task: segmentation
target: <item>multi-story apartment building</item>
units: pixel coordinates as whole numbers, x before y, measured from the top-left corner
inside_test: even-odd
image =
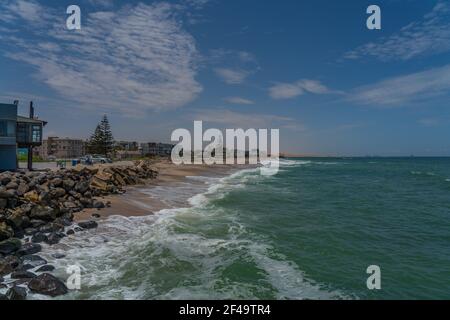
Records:
[[[37,148],[36,152],[42,159],[47,160],[50,158],[65,159],[69,159],[78,158],[84,155],[85,150],[84,147],[84,141],[80,139],[76,139],[53,137],[48,137],[48,139],[44,140],[41,147]]]

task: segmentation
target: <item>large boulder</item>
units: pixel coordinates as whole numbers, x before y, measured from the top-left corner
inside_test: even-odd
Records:
[[[15,238],[11,238],[0,242],[0,254],[4,255],[8,255],[13,253],[20,249],[22,244],[20,240]]]
[[[8,217],[8,219],[12,225],[13,225],[17,228],[20,228],[29,224],[29,219],[25,211],[21,208],[16,208]]]
[[[76,183],[71,179],[64,179],[63,182],[63,188],[67,191],[69,191],[73,189]]]
[[[32,243],[41,243],[47,241],[47,235],[41,232],[38,232],[34,234],[31,239]]]
[[[55,188],[50,191],[50,197],[54,199],[57,199],[62,197],[66,194],[66,190],[62,188]]]
[[[0,190],[0,198],[7,199],[14,197],[16,194],[16,190],[12,189],[8,190],[2,190],[4,189]]]
[[[15,189],[17,189],[19,185],[15,182],[11,181],[13,182],[11,182],[6,185],[6,189],[10,190],[11,189],[17,190]]]
[[[46,206],[41,206],[40,205],[33,207],[30,214],[30,218],[35,219],[37,219],[47,221],[51,221],[55,219],[56,217],[56,212],[53,208]]]
[[[96,221],[92,221],[92,220],[90,221],[86,221],[80,222],[79,221],[78,226],[84,229],[94,229],[98,227],[98,225]]]
[[[52,275],[48,273],[44,273],[34,278],[28,283],[28,287],[32,292],[49,296],[54,297],[62,295],[67,294],[68,290],[66,286],[63,282]]]
[[[41,266],[47,264],[47,261],[41,257],[37,255],[26,255],[21,258],[21,259],[24,266],[27,265],[32,266],[33,268]]]
[[[18,185],[17,192],[18,196],[22,196],[28,192],[29,191],[29,187],[26,183],[22,183]]]
[[[23,256],[32,255],[37,253],[41,251],[42,249],[41,245],[34,243],[25,243],[16,253],[17,256]]]
[[[14,270],[20,266],[21,262],[17,257],[13,256],[8,256],[0,260],[0,276],[3,276],[9,274],[14,271]]]
[[[27,292],[25,288],[14,286],[7,291],[6,295],[9,300],[25,300],[27,295]]]
[[[36,277],[36,274],[33,273],[28,271],[13,271],[15,272],[11,273],[11,279],[31,279]]]
[[[83,181],[79,182],[75,185],[74,190],[79,193],[84,194],[87,190],[88,192],[89,186],[89,181]]]

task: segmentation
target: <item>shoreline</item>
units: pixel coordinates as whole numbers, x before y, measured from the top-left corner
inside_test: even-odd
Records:
[[[160,160],[152,164],[152,167],[158,171],[158,178],[147,181],[145,184],[125,187],[123,194],[114,194],[100,197],[100,201],[110,204],[106,207],[101,209],[89,208],[82,210],[74,215],[74,222],[77,223],[83,221],[94,219],[102,220],[115,215],[130,217],[152,215],[162,210],[174,207],[164,202],[164,199],[152,197],[147,193],[143,192],[159,187],[175,187],[179,184],[196,182],[189,181],[189,177],[197,177],[202,176],[215,178],[221,178],[243,169],[249,168],[249,165],[215,165],[211,166],[205,165],[176,165],[167,160]],[[190,205],[186,201],[185,205]]]

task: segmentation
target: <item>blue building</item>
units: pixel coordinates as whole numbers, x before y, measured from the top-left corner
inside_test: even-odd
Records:
[[[17,166],[17,161],[16,148],[17,144],[16,139],[17,115],[17,104],[0,104],[0,171],[9,170],[15,170]]]
[[[13,171],[17,169],[17,148],[27,148],[29,156],[28,168],[32,170],[32,148],[42,144],[42,130],[46,122],[34,118],[34,110],[32,102],[30,105],[30,118],[19,116],[17,114],[18,103],[17,102],[13,104],[0,104],[0,171],[4,171],[8,170]]]

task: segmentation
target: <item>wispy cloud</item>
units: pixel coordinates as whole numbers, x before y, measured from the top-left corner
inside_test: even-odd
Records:
[[[356,103],[366,105],[393,106],[401,106],[406,104],[426,100],[435,97],[450,94],[450,65],[445,66],[407,75],[395,77],[370,85],[357,88],[347,96],[349,100]]]
[[[363,57],[374,57],[382,61],[397,60],[408,60],[415,57],[445,52],[450,51],[450,1],[446,0],[440,0],[435,6],[432,11],[424,16],[422,20],[411,23],[405,26],[399,31],[388,37],[385,37],[376,42],[368,43],[348,52],[344,56],[345,59],[359,59]]]
[[[422,118],[417,121],[421,126],[428,127],[434,127],[438,126],[441,122],[440,119],[434,118]]]
[[[226,83],[231,85],[242,84],[251,75],[259,71],[260,67],[254,54],[246,51],[229,50],[221,48],[222,49],[212,49],[206,59],[207,63],[215,66],[214,71],[219,78]]]
[[[106,8],[109,8],[113,6],[114,4],[114,0],[87,0],[91,5],[98,6]]]
[[[251,105],[255,103],[251,100],[239,97],[229,97],[224,99],[227,102],[232,104],[247,105]]]
[[[34,1],[14,0],[0,4],[1,14],[13,17],[13,22],[4,20],[2,27],[12,29],[23,24],[21,32],[4,35],[2,40],[10,43],[2,47],[3,53],[10,58],[27,63],[35,68],[36,72],[35,76],[65,99],[84,106],[121,112],[128,115],[141,114],[148,110],[164,110],[180,107],[195,99],[203,87],[195,80],[197,65],[197,51],[194,38],[184,30],[177,17],[179,13],[177,7],[164,2],[153,3],[152,5],[140,4],[134,6],[128,5],[114,11],[104,11],[88,13],[81,30],[74,32],[65,29],[64,15],[54,15],[52,10],[42,6]],[[29,11],[13,10],[18,6],[24,6],[52,16],[41,16],[46,27],[37,27],[33,24],[33,15]],[[23,39],[24,32],[28,32],[33,38]]]
[[[293,83],[278,83],[269,88],[269,95],[274,99],[290,99],[305,94],[303,93],[324,94],[336,93],[338,92],[329,89],[319,81],[304,79]]]
[[[225,83],[234,85],[243,83],[245,80],[250,74],[250,72],[246,70],[240,69],[239,69],[218,68],[214,69],[215,72]]]

